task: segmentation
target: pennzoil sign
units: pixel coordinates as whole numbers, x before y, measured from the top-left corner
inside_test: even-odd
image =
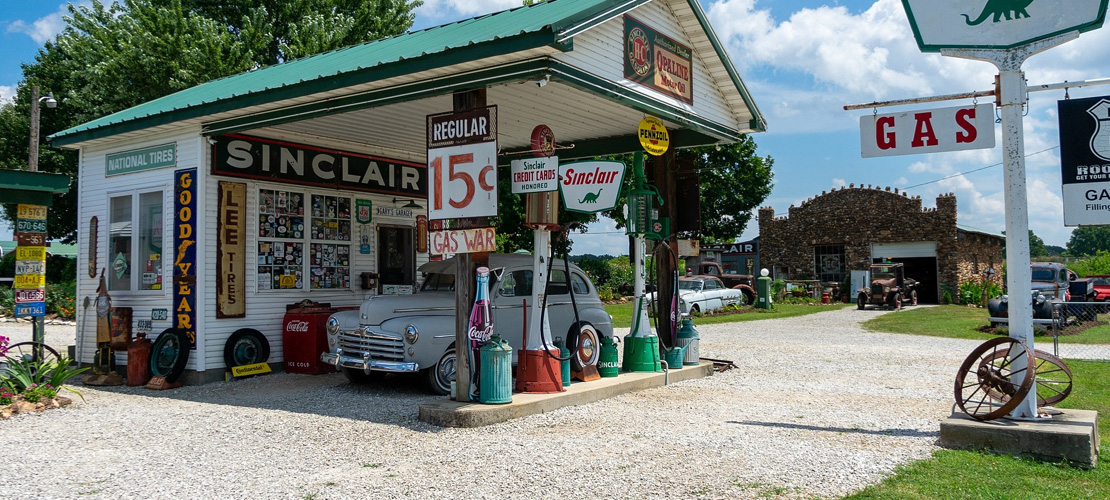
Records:
[[[656,31],[629,15],[624,15],[624,74],[625,78],[648,86],[663,93],[674,97],[688,104],[692,104],[692,49]]]

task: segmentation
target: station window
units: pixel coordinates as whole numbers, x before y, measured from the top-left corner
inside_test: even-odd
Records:
[[[815,246],[814,254],[815,256],[815,268],[817,279],[824,282],[840,282],[844,281],[846,275],[845,264],[845,254],[843,245],[827,245],[825,246]]]
[[[148,290],[161,290],[163,281],[162,264],[163,229],[163,191],[140,193],[111,197],[109,202],[110,218],[109,241],[108,288],[113,291]]]
[[[307,196],[301,192],[261,189],[259,195],[258,290],[291,289],[350,289],[350,245],[338,242],[349,242],[351,233],[350,198],[320,195]],[[306,218],[306,202],[309,208]]]

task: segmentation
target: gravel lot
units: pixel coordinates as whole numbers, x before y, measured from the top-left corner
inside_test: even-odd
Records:
[[[702,356],[734,360],[739,370],[476,429],[443,429],[417,421],[417,405],[431,400],[415,377],[389,377],[383,386],[356,387],[337,374],[317,376],[284,374],[156,392],[138,388],[79,388],[85,397],[69,408],[0,421],[0,437],[12,468],[0,476],[0,498],[368,498],[422,497],[445,498],[781,498],[838,497],[877,482],[902,463],[928,457],[935,449],[940,421],[952,411],[951,385],[957,365],[978,342],[863,332],[858,322],[887,312],[849,309],[794,318],[699,327]],[[0,335],[18,336],[17,328],[31,329],[26,324],[0,323]],[[48,327],[48,335],[64,337],[68,327]]]

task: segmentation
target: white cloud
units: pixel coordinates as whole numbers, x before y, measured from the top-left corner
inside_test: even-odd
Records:
[[[848,184],[845,179],[841,178],[834,178],[832,181],[832,185],[834,189],[837,189],[847,187]]]
[[[62,31],[65,27],[64,15],[68,15],[68,11],[66,3],[59,6],[57,11],[41,18],[30,22],[22,20],[17,20],[8,25],[7,30],[8,32],[25,34],[31,37],[36,43],[41,44],[54,39],[56,35]],[[76,2],[78,3],[88,5],[88,1]]]
[[[424,0],[424,4],[416,9],[417,15],[434,21],[433,24],[439,24],[444,21],[461,19],[522,6],[523,2],[519,0]]]
[[[13,101],[17,90],[15,86],[4,86],[0,85],[0,105],[9,103]]]

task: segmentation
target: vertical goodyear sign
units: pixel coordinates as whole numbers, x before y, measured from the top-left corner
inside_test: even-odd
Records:
[[[688,104],[692,104],[692,50],[670,38],[659,33],[632,17],[624,14],[624,76],[628,79],[651,87],[663,93],[674,97]]]
[[[246,274],[246,184],[234,182],[219,182],[219,210],[217,230],[217,275],[216,318],[233,318],[245,316],[245,290],[243,281]]]
[[[173,293],[174,315],[173,326],[185,332],[188,338],[191,349],[196,349],[196,234],[198,218],[196,212],[196,182],[197,168],[174,171],[174,240]]]
[[[1110,96],[1058,101],[1062,175],[1062,194],[1064,205],[1064,225],[1069,226],[1110,224]]]

